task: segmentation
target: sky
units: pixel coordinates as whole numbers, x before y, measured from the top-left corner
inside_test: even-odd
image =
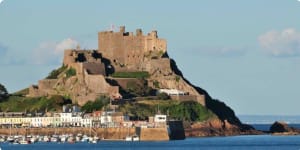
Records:
[[[106,0],[5,0],[0,5],[0,83],[4,84],[9,92],[14,92],[33,84],[37,84],[38,80],[42,79],[52,70],[60,66],[62,62],[63,50],[67,48],[75,48],[78,44],[84,49],[97,49],[97,32],[112,29],[118,30],[119,26],[125,25],[127,31],[135,32],[136,28],[141,28],[145,34],[156,29],[160,38],[167,39],[169,56],[175,60],[179,68],[190,82],[208,91],[211,96],[224,102],[228,105],[239,115],[300,115],[300,27],[300,2],[296,0],[250,0],[246,1],[236,0],[217,1],[205,0],[188,0],[184,1],[170,0],[154,0],[148,1],[130,0],[124,1]]]

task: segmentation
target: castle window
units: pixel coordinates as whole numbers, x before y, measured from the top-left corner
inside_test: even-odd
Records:
[[[84,54],[83,53],[79,53],[76,59],[76,62],[85,62],[87,60]]]

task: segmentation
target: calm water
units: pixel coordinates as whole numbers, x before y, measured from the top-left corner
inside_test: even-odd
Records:
[[[251,149],[264,150],[268,149],[289,150],[300,150],[300,136],[279,136],[263,135],[258,136],[244,136],[222,137],[188,138],[185,140],[176,141],[158,142],[130,142],[112,141],[114,142],[106,141],[102,141],[97,144],[78,143],[74,144],[60,144],[44,143],[40,143],[29,145],[14,145],[5,143],[1,145],[2,150],[103,150],[120,149],[124,150],[135,149],[143,150],[152,149],[175,150],[186,150],[211,149],[230,150]]]

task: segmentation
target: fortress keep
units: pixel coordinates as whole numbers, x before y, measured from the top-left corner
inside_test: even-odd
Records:
[[[148,35],[143,35],[142,29],[137,29],[135,35],[131,32],[125,32],[125,26],[121,26],[119,32],[108,31],[100,32],[98,34],[98,50],[105,58],[109,58],[112,62],[117,70],[119,70],[126,65],[126,69],[133,71],[141,70],[140,64],[145,58],[148,54],[148,56],[154,53],[158,54],[158,53],[162,54],[166,52],[167,48],[167,43],[165,39],[158,39],[157,31],[153,31],[147,34]]]

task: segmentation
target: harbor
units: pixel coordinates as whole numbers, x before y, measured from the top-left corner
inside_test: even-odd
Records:
[[[138,127],[134,128],[77,128],[72,128],[17,128],[9,130],[5,129],[0,129],[0,142],[6,142],[16,144],[32,144],[38,142],[53,142],[72,143],[83,142],[96,143],[101,140],[114,141],[166,141],[170,140],[169,134],[167,128],[142,128]]]

